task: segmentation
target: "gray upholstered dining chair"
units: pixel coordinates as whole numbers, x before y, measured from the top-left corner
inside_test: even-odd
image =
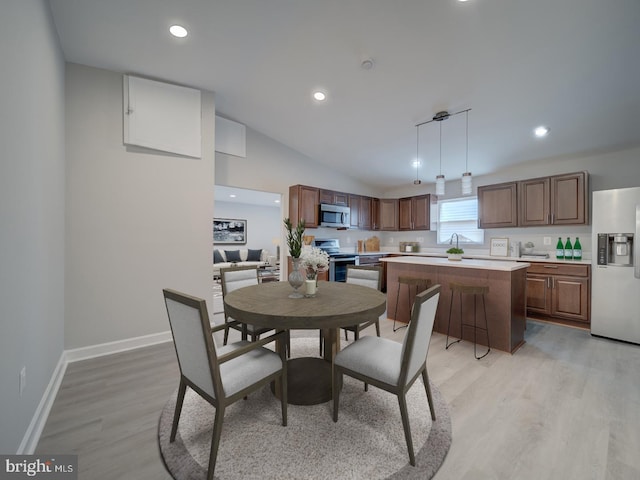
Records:
[[[239,266],[237,267],[222,268],[220,272],[223,300],[227,293],[228,293],[240,288],[252,285],[256,285],[259,283],[257,267],[253,266]],[[241,318],[235,319],[230,317],[227,313],[225,307],[224,316],[225,320],[224,345],[228,344],[229,328],[233,328],[241,331],[241,340],[247,340],[249,335],[251,336],[251,341],[255,341],[259,339],[260,335],[272,330],[268,328],[258,327],[252,324],[243,323]]]
[[[279,378],[281,387],[280,391],[283,427],[287,425],[287,362],[284,355],[286,336],[286,332],[281,331],[253,343],[244,340],[217,349],[212,333],[224,328],[223,324],[211,328],[205,301],[173,290],[165,289],[163,292],[180,370],[180,380],[170,439],[172,443],[175,439],[187,386],[216,408],[209,460],[207,480],[213,479],[225,410],[227,406]],[[275,340],[281,342],[278,349],[280,354],[275,353],[263,346]]]
[[[365,266],[347,265],[346,282],[381,290],[382,286],[382,267],[378,266]],[[375,325],[377,336],[380,337],[380,327],[379,318],[374,318],[365,322],[351,326],[343,327],[345,331],[345,340],[348,340],[348,331],[354,332],[355,340],[358,340],[360,331],[372,325]]]
[[[362,265],[364,266],[347,265],[346,283],[350,283],[381,290],[382,284],[382,268],[378,266]],[[359,338],[360,332],[371,325],[375,325],[377,337],[380,337],[380,328],[379,317],[376,317],[359,324],[343,327],[345,334],[345,340],[348,340],[348,332],[353,331],[356,342]],[[323,337],[321,331],[320,336],[320,355],[322,355],[323,347]],[[383,315],[386,317],[386,313]]]
[[[370,336],[366,336],[350,345],[336,355],[334,363],[333,398],[333,419],[336,423],[338,419],[339,398],[342,375],[345,374],[365,382],[365,388],[369,384],[387,391],[397,396],[411,465],[415,467],[415,458],[406,402],[406,393],[421,374],[431,413],[431,417],[435,422],[435,414],[427,370],[426,361],[440,293],[440,285],[435,285],[416,296],[408,329],[402,344],[388,339]]]

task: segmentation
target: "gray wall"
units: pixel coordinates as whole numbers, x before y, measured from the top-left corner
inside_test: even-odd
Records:
[[[371,194],[371,188],[358,180],[342,175],[304,155],[258,132],[247,127],[247,158],[236,157],[216,152],[215,161],[216,183],[222,185],[283,194],[283,213],[288,216],[288,189],[290,185],[303,184],[359,194]]]
[[[0,17],[0,58],[3,70],[0,94],[0,210],[1,214],[0,245],[0,453],[15,454],[63,351],[64,311],[64,226],[65,222],[64,63],[46,2],[39,0],[3,1]],[[19,397],[19,371],[26,366],[26,386],[23,396]]]
[[[269,251],[271,255],[276,255],[276,245],[272,242],[274,238],[279,239],[281,231],[282,217],[280,206],[271,207],[230,202],[215,201],[214,212],[216,218],[226,218],[243,219],[247,221],[247,243],[244,245],[214,244],[215,248],[223,250],[248,249],[265,249]]]
[[[65,349],[71,349],[168,331],[169,327],[162,297],[162,288],[170,287],[211,301],[212,282],[211,267],[212,256],[213,176],[214,129],[215,115],[213,93],[202,94],[202,159],[189,158],[123,145],[122,74],[73,64],[67,64],[67,169],[66,290]]]

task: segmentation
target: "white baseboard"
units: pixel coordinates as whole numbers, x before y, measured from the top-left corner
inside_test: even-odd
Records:
[[[16,454],[21,455],[30,455],[34,453],[40,438],[40,436],[44,427],[60,386],[66,370],[67,364],[64,350],[61,355],[47,387],[30,423]]]
[[[73,362],[108,355],[166,342],[172,341],[172,336],[171,331],[167,331],[158,333],[111,342],[90,346],[73,349],[65,351],[67,362]]]
[[[16,454],[21,455],[29,455],[34,453],[63,379],[68,363],[97,357],[167,342],[172,340],[172,335],[170,331],[159,333],[80,348],[63,351],[58,362],[47,387],[30,423]]]

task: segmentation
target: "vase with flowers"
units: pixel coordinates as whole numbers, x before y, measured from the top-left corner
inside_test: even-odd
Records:
[[[297,290],[304,284],[305,279],[301,272],[302,262],[301,256],[303,241],[303,236],[305,228],[305,223],[302,219],[295,228],[288,217],[283,220],[287,231],[286,239],[290,254],[292,258],[292,270],[288,277],[288,281],[294,290],[289,296],[289,298],[301,298],[305,296]]]
[[[317,279],[318,273],[326,271],[329,265],[329,255],[321,249],[316,247],[313,247],[303,253],[301,257],[302,261],[302,265],[306,273],[306,279],[305,288],[307,297],[315,295],[317,288]]]

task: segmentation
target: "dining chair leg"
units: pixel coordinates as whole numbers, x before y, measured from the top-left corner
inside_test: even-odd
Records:
[[[340,384],[342,377],[342,373],[336,370],[334,365],[334,369],[332,385],[333,409],[333,421],[336,422],[338,421],[339,398],[340,392]]]
[[[229,327],[226,321],[225,322],[224,337],[223,341],[223,345],[227,345],[229,334]]]
[[[209,460],[209,464],[207,476],[207,480],[213,480],[215,467],[220,440],[223,421],[225,407],[220,404],[216,407],[211,447]]]
[[[422,372],[422,377],[426,392],[432,421],[436,420],[435,412],[431,390],[427,371],[426,366]]]
[[[415,459],[412,440],[409,422],[407,405],[405,396],[403,392],[398,394],[398,399],[404,431],[411,465],[415,467]]]
[[[346,329],[344,329],[345,337],[345,341],[348,341],[348,330]]]
[[[355,329],[354,336],[354,341],[355,341],[359,340],[359,336],[360,326],[358,325],[357,324]]]
[[[380,325],[379,320],[376,320],[375,324],[376,332],[377,336],[379,337],[381,336],[380,329]]]
[[[179,419],[181,412],[187,386],[183,379],[181,378],[175,407],[174,416],[170,438],[170,443],[174,441],[176,436]]]
[[[282,425],[287,427],[287,409],[288,401],[287,394],[288,390],[287,383],[287,365],[286,352],[284,351],[282,346],[280,346],[280,357],[283,364],[283,368],[281,376],[281,389],[280,396],[281,400],[282,420]],[[288,345],[290,340],[290,339],[287,330],[287,337],[286,341]],[[288,352],[288,346],[284,349]],[[282,342],[282,339],[277,341]]]

